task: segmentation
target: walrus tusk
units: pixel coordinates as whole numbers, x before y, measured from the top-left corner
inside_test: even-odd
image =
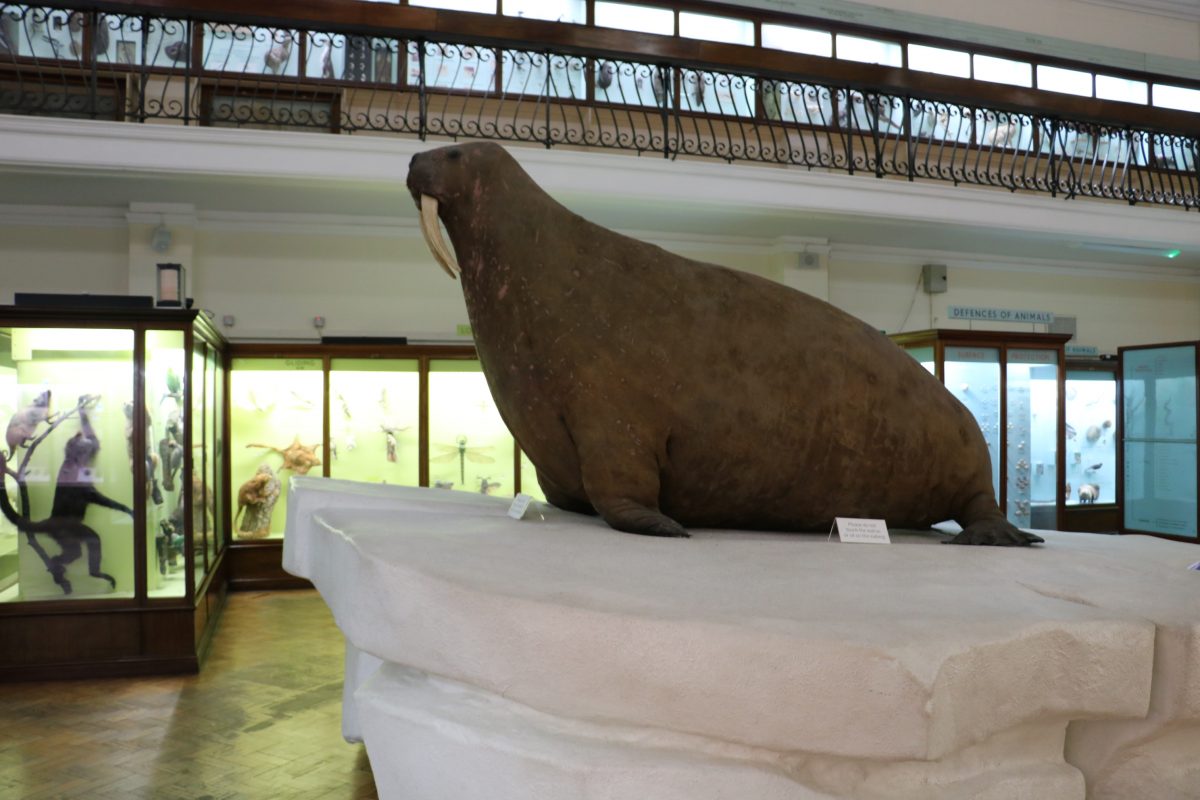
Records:
[[[424,239],[437,261],[452,278],[457,279],[461,271],[455,257],[450,251],[442,236],[438,216],[438,199],[422,193],[421,198],[420,226]]]

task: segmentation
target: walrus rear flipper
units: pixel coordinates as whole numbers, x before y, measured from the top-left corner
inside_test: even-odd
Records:
[[[677,538],[689,538],[690,534],[676,521],[651,508],[642,505],[634,501],[623,498],[619,498],[602,505],[596,502],[597,509],[604,520],[613,528],[622,531],[642,535]]]
[[[1004,546],[1028,546],[1039,543],[1043,543],[1044,539],[1034,534],[1020,530],[1002,517],[997,516],[975,521],[964,528],[961,533],[944,543],[953,544]]]

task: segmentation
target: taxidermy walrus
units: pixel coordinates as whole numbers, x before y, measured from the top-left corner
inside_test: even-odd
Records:
[[[687,536],[686,527],[828,531],[834,516],[886,519],[890,526],[921,528],[952,518],[965,529],[951,541],[964,544],[1027,545],[1043,540],[1009,524],[997,506],[991,482],[990,457],[979,427],[966,408],[909,355],[870,326],[820,300],[759,277],[680,257],[588,222],[549,197],[501,146],[477,142],[432,150],[413,157],[406,183],[421,212],[421,228],[437,261],[453,276],[459,273],[481,363],[501,416],[534,465],[548,501],[567,510],[598,513],[615,529],[646,535]],[[445,224],[458,258],[444,245],[437,218]]]

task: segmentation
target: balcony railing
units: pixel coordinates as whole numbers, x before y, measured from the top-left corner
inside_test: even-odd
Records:
[[[1195,135],[1055,116],[1041,110],[989,107],[861,86],[814,82],[795,77],[714,69],[698,63],[513,43],[432,40],[427,34],[338,31],[226,22],[183,15],[114,13],[97,6],[68,8],[0,3],[0,113],[223,127],[323,130],[333,133],[482,138],[515,141],[752,162],[915,180],[938,180],[1073,197],[1082,196],[1191,209],[1200,207],[1200,141]]]

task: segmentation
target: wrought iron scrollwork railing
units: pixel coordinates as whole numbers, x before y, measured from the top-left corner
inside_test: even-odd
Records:
[[[694,65],[545,50],[292,28],[234,24],[182,16],[119,14],[96,10],[0,3],[0,112],[131,121],[443,137],[471,137],[659,153],[669,157],[705,157],[894,177],[1002,187],[1010,190],[1093,197],[1200,209],[1200,141],[1197,137],[870,90],[709,69]]]

